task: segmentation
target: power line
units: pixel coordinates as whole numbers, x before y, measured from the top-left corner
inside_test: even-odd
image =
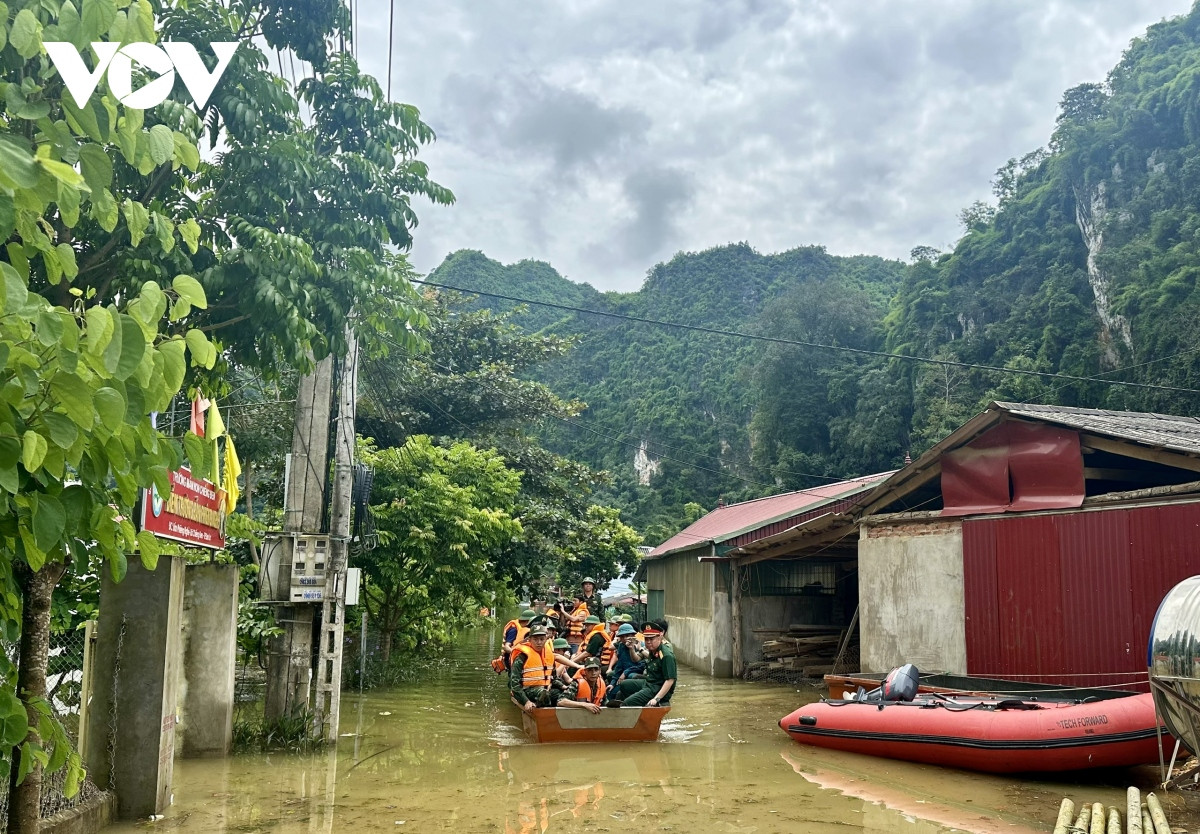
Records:
[[[714,469],[659,453],[655,453],[659,460],[667,460],[707,472],[740,481],[750,485],[779,490],[779,484],[753,480],[728,471]],[[641,448],[641,440],[636,444],[619,439],[622,435],[615,436],[583,424],[548,412],[547,416],[579,429],[590,432],[611,441],[630,448]],[[788,472],[780,472],[800,477],[810,477],[837,483],[860,479],[854,478],[823,476],[810,473]],[[470,432],[472,428],[447,412],[423,394],[416,394],[451,420]],[[421,359],[438,368],[454,374],[454,370],[423,355]],[[404,347],[387,337],[382,337],[395,347],[403,351],[411,358],[418,358]],[[494,393],[505,394],[487,379],[479,379],[478,382],[490,388]],[[702,454],[679,450],[698,457],[722,462],[720,458]],[[789,490],[789,492],[814,493],[814,488]],[[622,436],[637,439],[630,435]]]
[[[463,288],[412,278],[412,282],[440,289],[556,309],[702,333],[798,347],[804,347],[880,358],[893,359],[950,367],[1036,377],[1069,382],[1081,382],[1193,394],[1200,393],[1197,389],[1114,380],[964,362],[819,343],[661,320],[612,312],[593,310],[567,305]]]

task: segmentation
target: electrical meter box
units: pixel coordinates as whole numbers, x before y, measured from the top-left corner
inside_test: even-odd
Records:
[[[311,534],[284,532],[269,534],[264,543],[260,572],[260,599],[269,601],[310,602],[322,602],[325,596],[326,572],[330,552],[330,537],[325,534]]]

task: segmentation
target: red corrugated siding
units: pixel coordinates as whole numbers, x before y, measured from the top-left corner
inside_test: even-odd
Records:
[[[1080,685],[1107,685],[1122,681],[1114,673],[1145,673],[1145,648],[1154,615],[1163,597],[1178,581],[1200,572],[1200,503],[997,519],[965,519],[963,525],[964,580],[968,673],[984,676],[1031,678]]]

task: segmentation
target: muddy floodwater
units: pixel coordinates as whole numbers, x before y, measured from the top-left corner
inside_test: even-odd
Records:
[[[161,821],[116,825],[106,831],[174,830],[218,834],[226,832],[410,831],[498,832],[669,831],[691,834],[770,832],[1050,832],[1062,797],[1124,808],[1126,786],[1153,789],[1157,767],[1045,780],[1003,778],[806,748],[791,741],[777,726],[778,718],[820,695],[817,691],[711,679],[680,667],[681,682],[658,743],[536,745],[525,742],[517,710],[508,702],[503,682],[488,666],[497,635],[479,632],[466,635],[446,658],[431,663],[414,682],[395,689],[343,696],[340,738],[335,750],[312,755],[239,755],[227,760],[177,760],[174,773],[174,804]],[[1168,816],[1176,830],[1198,831],[1200,802],[1195,794],[1164,796]]]

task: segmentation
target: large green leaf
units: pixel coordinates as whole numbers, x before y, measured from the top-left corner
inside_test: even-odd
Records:
[[[111,387],[106,386],[97,390],[93,396],[94,405],[103,425],[112,432],[116,432],[124,422],[126,406],[125,399],[120,392]]]
[[[178,295],[193,307],[200,309],[207,309],[207,303],[206,293],[200,282],[190,275],[181,274],[175,276],[172,282],[172,287]],[[193,225],[195,220],[188,219]],[[196,231],[197,235],[199,231],[198,225]]]
[[[139,531],[137,537],[138,549],[142,564],[147,570],[155,570],[161,551],[160,542],[154,534],[147,531]]]
[[[48,431],[50,442],[62,449],[70,448],[75,442],[78,436],[78,428],[71,420],[64,416],[55,412],[46,412],[42,414],[42,419],[46,426]]]
[[[83,177],[94,195],[102,190],[110,187],[112,183],[113,171],[112,161],[105,150],[97,144],[89,143],[80,147],[80,165]]]
[[[122,313],[117,315],[117,330],[114,334],[113,340],[105,351],[105,365],[117,380],[123,381],[133,374],[141,362],[147,348],[145,335],[140,325],[131,316]]]
[[[22,440],[22,462],[26,470],[31,473],[35,472],[41,465],[46,455],[48,444],[45,438],[33,430],[27,430],[24,434]]]
[[[83,29],[82,33],[88,41],[101,40],[103,35],[107,33],[113,23],[117,13],[117,3],[113,0],[83,0],[81,20]]]
[[[85,347],[93,355],[99,355],[103,353],[112,341],[116,326],[115,312],[106,307],[91,307],[86,310],[85,317],[86,326]]]
[[[0,688],[0,749],[8,750],[24,741],[29,731],[27,712],[23,703],[16,697],[14,693],[6,688]]]
[[[37,498],[36,502],[31,502],[32,524],[35,540],[39,549],[48,553],[60,542],[65,529],[66,515],[64,508],[55,496],[44,494],[35,494],[30,498]]]
[[[17,466],[21,456],[22,447],[15,437],[0,437],[0,488],[11,494],[17,494],[20,483],[19,474]]]
[[[121,206],[125,216],[131,239],[131,244],[136,248],[140,243],[149,225],[150,216],[148,210],[139,202],[129,199]]]
[[[0,133],[0,185],[6,185],[11,188],[33,188],[38,182],[38,172],[34,157],[28,145],[13,135],[6,133]]]
[[[184,447],[192,472],[199,477],[211,470],[210,443],[189,431],[184,436]]]
[[[185,340],[188,348],[191,352],[193,364],[200,367],[211,368],[215,362],[216,356],[216,351],[203,332],[197,329],[191,329],[185,335]]]
[[[8,37],[10,44],[22,58],[30,59],[42,49],[42,26],[33,12],[28,9],[23,9],[17,13]]]
[[[159,123],[150,129],[148,139],[150,156],[156,165],[161,165],[171,160],[174,148],[174,138],[171,129]]]
[[[55,375],[51,382],[51,393],[67,416],[81,429],[89,431],[93,428],[95,421],[95,412],[87,385],[78,375],[61,373]]]

